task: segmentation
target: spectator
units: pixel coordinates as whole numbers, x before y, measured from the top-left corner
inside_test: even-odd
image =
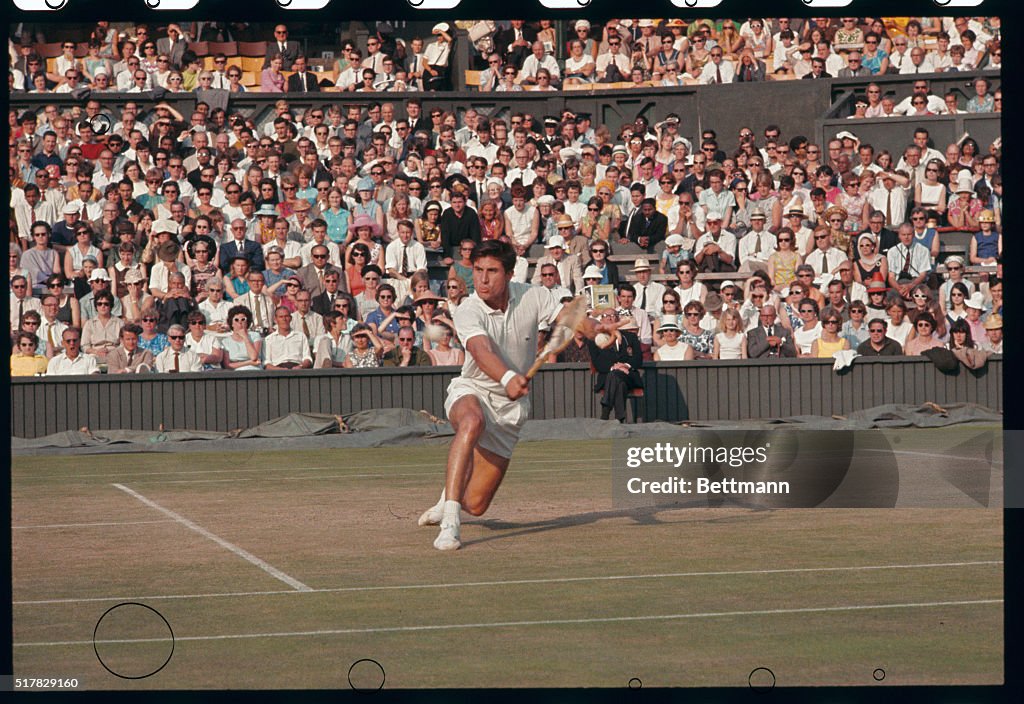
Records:
[[[46,375],[51,376],[98,374],[100,371],[95,357],[81,351],[80,345],[81,337],[81,332],[78,328],[68,327],[62,334],[63,351],[48,361]]]
[[[185,327],[175,324],[168,329],[169,346],[155,358],[155,371],[159,373],[199,372],[203,370],[203,365],[199,355],[185,346],[186,336],[186,331]]]
[[[903,350],[901,344],[886,335],[888,324],[883,317],[869,320],[868,327],[868,339],[857,346],[857,353],[862,356],[899,356],[903,354]]]
[[[227,318],[231,330],[230,334],[221,338],[221,344],[224,351],[222,363],[225,369],[240,371],[251,371],[263,368],[263,339],[261,334],[254,329],[250,329],[253,325],[252,314],[249,309],[242,305],[235,305],[229,310]]]
[[[309,339],[301,332],[291,329],[292,313],[285,306],[280,306],[274,310],[274,317],[276,329],[266,337],[264,352],[266,370],[281,370],[312,367],[312,358]]]
[[[10,372],[12,377],[19,376],[40,376],[46,373],[48,364],[47,358],[43,355],[37,353],[38,339],[34,333],[22,330],[15,333],[14,348],[10,362]]]

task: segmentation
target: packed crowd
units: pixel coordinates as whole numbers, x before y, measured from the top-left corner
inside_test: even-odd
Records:
[[[434,108],[425,112],[416,96],[393,102],[328,102],[297,112],[283,99],[266,122],[200,102],[188,117],[162,102],[123,100],[108,104],[92,96],[81,109],[50,105],[11,116],[10,315],[14,375],[441,365],[462,363],[463,354],[451,317],[473,289],[472,254],[486,239],[505,239],[517,252],[515,279],[548,288],[559,300],[585,291],[619,320],[625,340],[635,334],[642,358],[655,360],[803,356],[826,356],[851,347],[863,354],[917,354],[933,347],[1002,349],[1002,189],[1000,143],[934,145],[924,127],[910,128],[903,154],[876,151],[845,130],[822,146],[769,124],[760,136],[745,126],[732,138],[707,129],[691,139],[680,115],[667,114],[652,124],[642,115],[613,133],[586,114],[484,116],[469,108],[460,115]],[[940,228],[946,224],[974,233],[964,256],[940,259]],[[610,258],[616,248],[640,254],[624,276]],[[578,340],[560,358],[587,360],[593,348]],[[96,135],[105,114],[113,128]],[[913,94],[929,95],[923,80]]]
[[[1001,23],[998,17],[961,17],[937,18],[794,18],[615,20],[593,25],[587,20],[441,22],[433,26],[430,37],[401,36],[390,22],[378,22],[365,40],[344,39],[330,48],[331,60],[315,59],[311,38],[295,39],[284,24],[269,26],[212,22],[170,23],[165,26],[113,24],[101,20],[88,35],[62,41],[59,55],[48,60],[37,51],[38,36],[28,32],[9,39],[11,92],[70,93],[87,87],[92,93],[166,91],[171,93],[215,89],[233,92],[314,92],[321,91],[398,92],[446,90],[461,84],[461,76],[453,76],[453,48],[462,27],[471,45],[471,68],[479,70],[476,87],[483,91],[551,90],[594,83],[641,87],[968,71],[1001,69]],[[961,110],[941,100],[923,106],[898,104],[870,91],[857,99],[868,117]],[[229,56],[208,47],[231,46],[236,35],[260,41],[247,43],[263,48],[262,57]],[[1000,94],[987,85],[961,107],[966,111],[992,111]]]

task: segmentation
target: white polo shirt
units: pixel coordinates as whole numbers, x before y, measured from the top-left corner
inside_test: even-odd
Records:
[[[280,365],[287,362],[300,363],[307,360],[312,361],[309,342],[303,333],[292,329],[285,337],[275,330],[264,339],[264,365]]]
[[[509,302],[505,312],[490,307],[475,293],[463,300],[454,316],[456,330],[468,352],[468,341],[474,337],[484,335],[492,341],[494,350],[509,368],[519,373],[525,373],[536,359],[538,331],[551,325],[561,307],[545,288],[509,282]],[[500,382],[492,379],[480,369],[472,355],[467,353],[460,377],[471,381],[484,390],[504,396],[506,391]]]
[[[83,375],[100,373],[96,359],[93,355],[82,352],[73,360],[69,359],[63,352],[50,359],[47,368],[46,376],[77,375]]]

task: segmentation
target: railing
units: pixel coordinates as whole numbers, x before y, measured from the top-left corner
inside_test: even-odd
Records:
[[[92,429],[182,429],[224,431],[254,425],[293,412],[345,414],[376,408],[399,407],[425,410],[442,417],[447,384],[460,371],[454,367],[365,370],[311,370],[280,372],[228,372],[168,375],[134,375],[11,379],[12,435],[29,438],[85,427]],[[972,402],[998,410],[1003,409],[1002,356],[995,356],[978,372],[960,368],[956,374],[944,374],[925,358],[861,358],[840,375],[832,370],[832,360],[809,359],[710,361],[650,364],[644,366],[645,397],[640,401],[639,415],[646,421],[731,420],[809,415],[833,416],[888,403],[911,404]],[[532,382],[532,419],[597,417],[599,411],[588,366],[577,364],[546,365]]]

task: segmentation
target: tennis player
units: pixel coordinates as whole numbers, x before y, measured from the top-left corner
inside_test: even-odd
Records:
[[[460,510],[479,516],[487,510],[504,476],[521,429],[529,414],[529,382],[523,374],[535,360],[538,350],[538,331],[546,327],[556,331],[561,304],[546,288],[511,282],[517,254],[507,242],[488,240],[477,247],[472,257],[475,293],[460,304],[454,316],[456,330],[467,352],[461,374],[450,383],[445,407],[446,413],[455,430],[448,457],[445,488],[438,503],[420,516],[419,525],[441,525],[433,546],[440,550],[460,549]],[[589,320],[585,334],[592,338],[600,328]]]

